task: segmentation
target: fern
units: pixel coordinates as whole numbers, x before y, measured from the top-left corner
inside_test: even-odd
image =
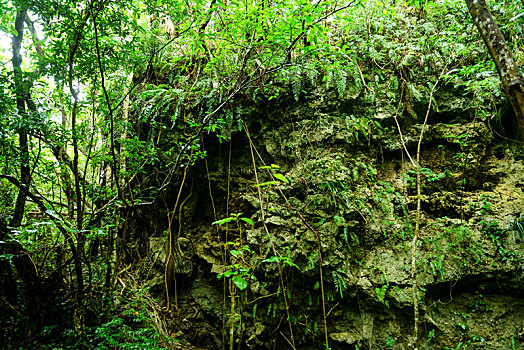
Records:
[[[302,73],[300,67],[296,67],[296,69],[291,75],[290,79],[292,91],[296,102],[298,102],[302,88]]]
[[[319,74],[318,70],[316,69],[315,65],[309,63],[309,64],[306,65],[305,70],[306,75],[309,80],[310,84],[314,87],[317,85],[317,78]]]
[[[237,129],[240,133],[243,129],[243,120],[241,117],[243,114],[243,110],[241,106],[239,105],[236,110],[236,117]]]
[[[172,121],[173,123],[171,128],[173,128],[174,127],[177,120],[183,109],[184,103],[186,96],[185,92],[183,90],[179,89],[174,89],[172,92],[177,94],[177,102],[175,108],[174,113],[172,117]]]
[[[329,89],[332,81],[333,79],[333,70],[331,69],[328,74],[325,78],[326,84],[326,89]]]
[[[335,82],[338,94],[341,95],[345,92],[347,83],[347,74],[345,70],[339,67],[334,70],[334,74]]]
[[[225,112],[224,123],[220,126],[220,130],[222,134],[226,139],[230,139],[231,137],[233,123],[235,118],[234,119],[234,114],[232,109],[227,109]]]
[[[339,273],[343,272],[339,270],[335,271],[332,271],[332,275],[335,286],[335,290],[339,293],[340,297],[343,298],[343,292],[347,290],[347,284],[343,278],[343,276]]]

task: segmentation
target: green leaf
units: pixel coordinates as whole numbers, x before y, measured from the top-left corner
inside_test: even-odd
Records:
[[[243,277],[239,276],[234,276],[232,279],[236,286],[241,290],[243,290],[247,288],[248,283]]]
[[[236,250],[231,250],[230,253],[235,257],[239,257],[237,256],[242,255],[242,251]]]
[[[220,220],[213,222],[212,225],[218,224],[219,225],[223,225],[224,223],[233,222],[231,221],[236,221],[236,217],[226,217],[228,218],[224,218]]]
[[[236,275],[237,273],[237,271],[229,270],[225,272],[222,274],[226,277],[229,277],[233,275]]]
[[[279,180],[281,181],[289,184],[289,180],[283,175],[279,173],[274,173],[273,176]]]
[[[251,225],[254,225],[254,223],[251,219],[247,218],[241,218],[239,219]]]
[[[297,265],[294,263],[293,262],[289,257],[284,257],[280,259],[282,259],[282,260],[286,265],[294,267],[299,268],[298,265]]]
[[[263,260],[262,262],[267,262],[269,263],[276,262],[280,261],[280,258],[276,256],[272,256],[268,258]]]
[[[254,187],[266,187],[274,184],[278,184],[278,181],[269,181],[267,182],[262,183],[255,185],[252,186]]]

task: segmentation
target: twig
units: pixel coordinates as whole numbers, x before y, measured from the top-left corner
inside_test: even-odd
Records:
[[[397,109],[393,115],[399,134],[401,144],[413,167],[417,166],[415,162],[413,160],[405,144],[401,128],[399,124],[397,116],[400,109],[400,107],[404,91],[402,88],[401,93],[401,95],[399,101],[399,103]]]
[[[294,350],[296,350],[295,346],[291,343],[287,337],[281,332],[279,332],[281,335],[288,343],[292,348]]]
[[[360,76],[363,86],[369,90],[370,91],[374,93],[375,91],[373,90],[367,85],[363,76],[363,74],[359,65],[358,62],[355,61],[355,64],[359,72]]]
[[[421,190],[420,167],[420,162],[421,144],[431,109],[434,92],[441,78],[444,74],[444,69],[433,85],[430,93],[428,106],[423,124],[421,129],[417,146],[416,163],[417,200],[416,217],[414,237],[413,236],[411,257],[412,279],[413,284],[412,287],[414,310],[414,326],[413,341],[412,345],[414,350],[418,349],[417,345],[418,337],[419,315],[418,292],[418,286],[416,266],[416,260],[417,246],[419,238],[421,209]]]

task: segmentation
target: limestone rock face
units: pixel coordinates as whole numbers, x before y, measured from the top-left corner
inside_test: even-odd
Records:
[[[234,309],[237,325],[231,331],[251,349],[263,349],[272,344],[280,350],[289,344],[274,334],[280,332],[290,341],[290,327],[298,349],[319,349],[324,341],[324,312],[331,349],[364,348],[410,349],[413,324],[413,257],[415,263],[421,321],[419,347],[426,349],[455,348],[459,342],[473,346],[478,343],[490,349],[509,348],[518,342],[524,331],[524,301],[520,292],[524,287],[524,154],[521,146],[496,137],[488,121],[466,117],[473,113],[469,99],[445,87],[438,92],[439,110],[431,113],[422,138],[420,158],[420,227],[415,257],[412,250],[417,203],[415,158],[417,146],[423,126],[414,116],[399,116],[402,139],[395,123],[395,111],[385,100],[375,99],[376,108],[358,104],[365,94],[339,96],[320,90],[311,91],[311,97],[292,104],[273,119],[245,118],[256,155],[254,167],[248,140],[244,133],[232,132],[231,141],[235,147],[230,165],[224,154],[228,144],[208,150],[208,167],[204,177],[195,173],[193,181],[205,183],[188,205],[179,249],[193,261],[197,273],[184,297],[196,312],[205,332],[212,333],[218,345],[223,326],[229,332],[230,317]],[[210,224],[233,214],[227,224]],[[156,252],[159,243],[151,241],[151,249]],[[165,261],[165,253],[159,253],[159,261]],[[424,111],[420,104],[413,113]],[[182,261],[179,273],[186,271]],[[209,187],[214,200],[211,206]],[[232,293],[236,304],[231,306]]]

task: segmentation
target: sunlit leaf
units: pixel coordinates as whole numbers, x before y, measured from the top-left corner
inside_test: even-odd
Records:
[[[243,277],[236,275],[238,276],[234,276],[232,279],[236,286],[241,290],[247,289],[248,283]]]

